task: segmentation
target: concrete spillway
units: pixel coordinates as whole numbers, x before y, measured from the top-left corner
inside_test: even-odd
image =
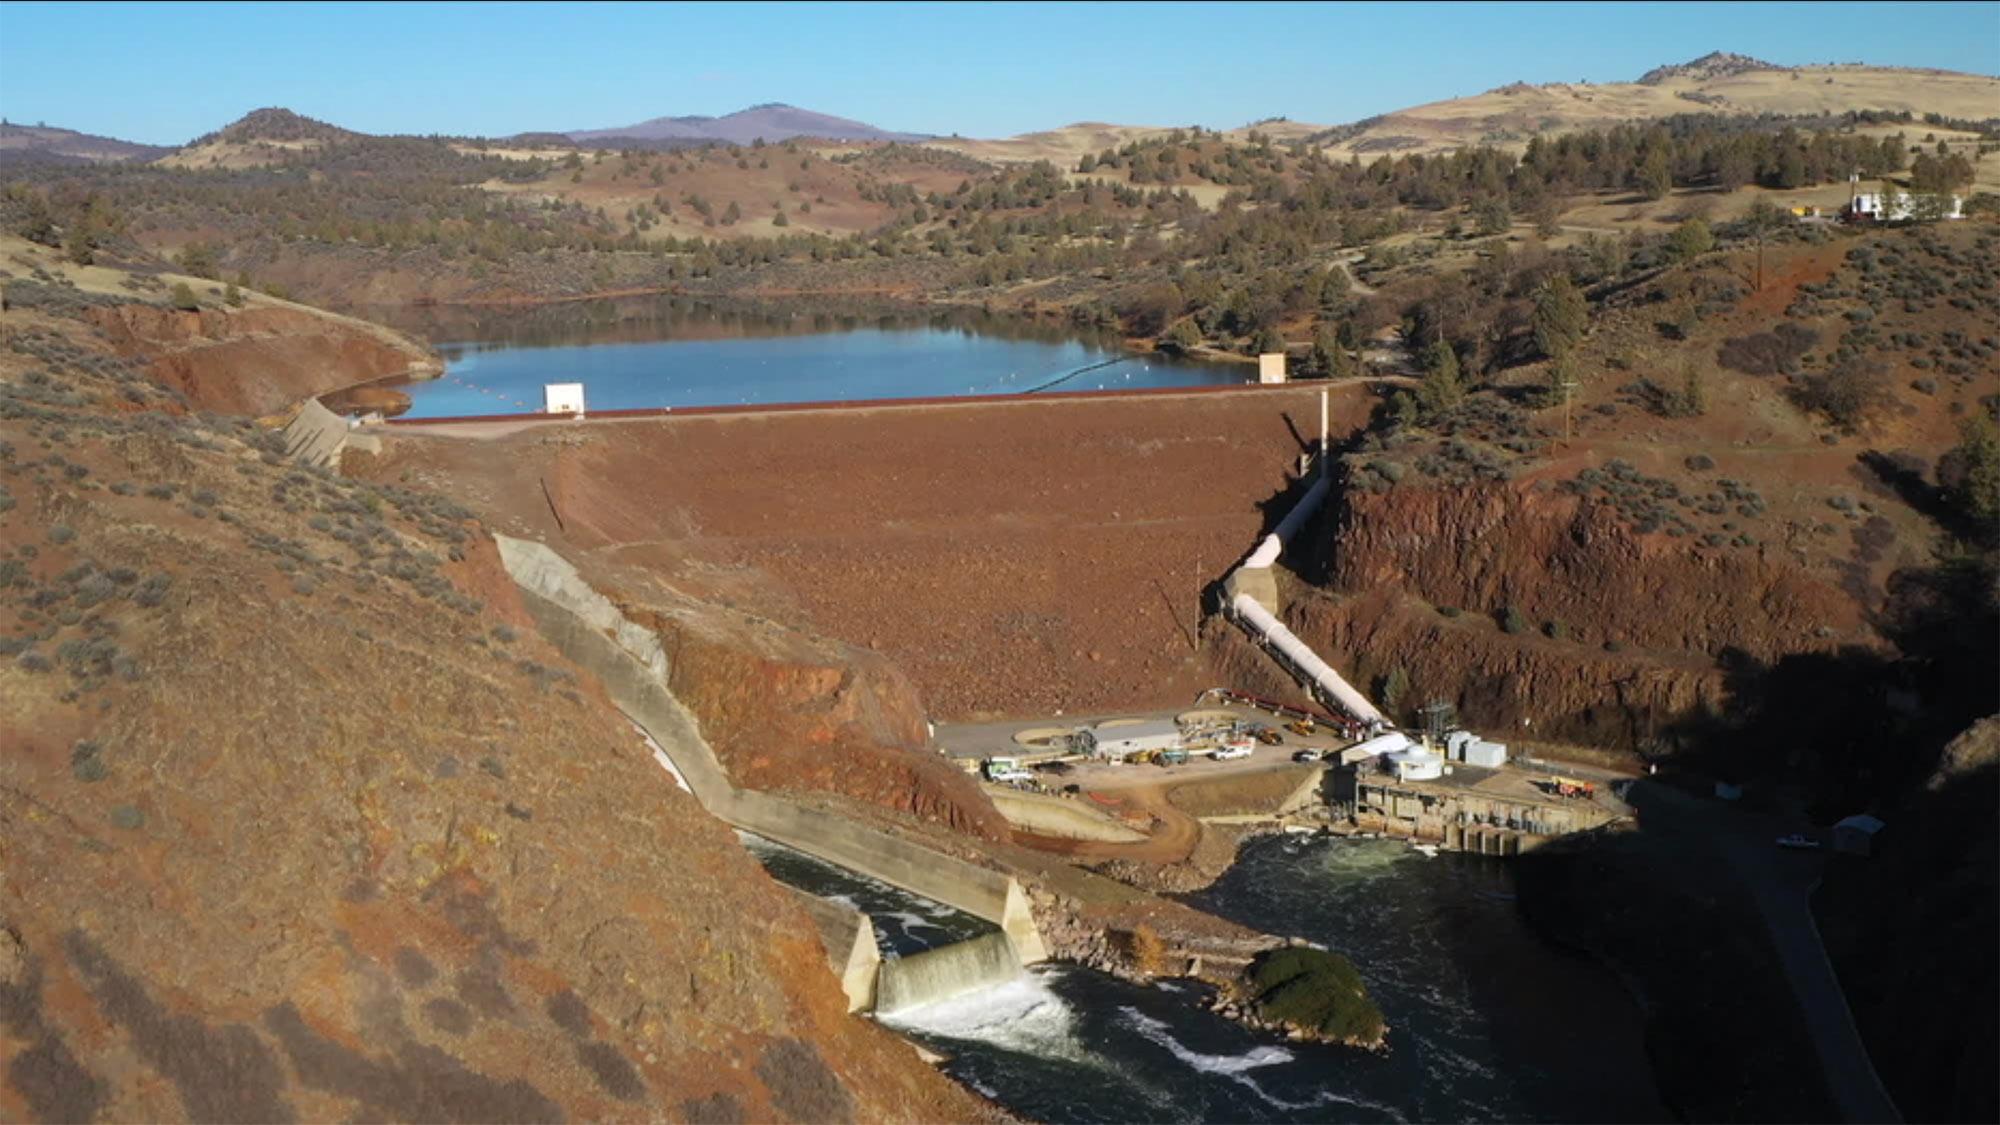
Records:
[[[1022,974],[1023,966],[1005,934],[996,932],[927,951],[881,962],[877,975],[875,1010],[886,1014],[911,1009],[1001,984]]]
[[[597,675],[612,700],[670,760],[673,771],[709,812],[727,824],[993,923],[1005,940],[1016,967],[1046,960],[1047,954],[1022,888],[1014,878],[830,814],[764,793],[735,787],[701,734],[697,720],[667,688],[668,657],[656,634],[628,620],[613,603],[591,587],[568,561],[543,544],[494,535],[504,566],[521,590],[524,604],[541,631],[566,657]],[[851,943],[842,938],[829,944],[830,959],[845,976],[855,963]],[[849,982],[850,1002],[870,990]],[[816,915],[825,938],[830,924]]]

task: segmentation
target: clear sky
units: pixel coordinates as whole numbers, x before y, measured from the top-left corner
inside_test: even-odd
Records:
[[[1515,81],[1620,81],[1721,48],[1789,65],[1843,60],[2000,74],[2000,3],[1865,3],[1317,4],[114,4],[0,3],[0,113],[15,122],[41,122],[143,142],[177,144],[271,104],[366,132],[480,134],[622,126],[655,116],[726,113],[759,102],[785,102],[898,130],[996,137],[1083,120],[1227,128],[1272,115],[1329,125]]]

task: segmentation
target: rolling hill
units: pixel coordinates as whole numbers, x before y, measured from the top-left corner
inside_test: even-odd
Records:
[[[83,162],[90,163],[151,160],[170,152],[169,148],[142,144],[45,125],[29,126],[0,122],[0,162],[35,160],[69,163]]]
[[[1656,68],[1632,83],[1514,83],[1476,95],[1425,104],[1327,130],[1312,138],[1332,155],[1368,158],[1386,153],[1437,152],[1479,144],[1520,148],[1532,137],[1686,114],[1815,116],[1868,110],[1930,114],[1967,121],[2000,117],[2000,78],[1938,70],[1845,65],[1785,67],[1718,51],[1687,63]]]

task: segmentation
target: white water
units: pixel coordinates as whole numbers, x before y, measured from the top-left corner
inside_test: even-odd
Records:
[[[880,967],[877,983],[877,1010],[889,1013],[920,1007],[968,993],[976,993],[1019,977],[1024,970],[1008,936],[998,931],[894,959],[885,959]]]
[[[1054,993],[1041,975],[1027,974],[984,990],[894,1012],[878,1014],[879,1022],[900,1030],[954,1039],[982,1042],[1023,1054],[1099,1066],[1109,1064],[1082,1044],[1076,1034],[1076,1018],[1065,1001]]]

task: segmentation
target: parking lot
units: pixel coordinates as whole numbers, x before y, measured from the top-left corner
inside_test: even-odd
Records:
[[[1314,735],[1302,736],[1284,728],[1287,721],[1251,707],[1232,705],[1204,705],[1194,710],[1229,713],[1244,722],[1263,725],[1277,732],[1282,741],[1274,746],[1258,742],[1249,757],[1212,761],[1205,749],[1192,750],[1187,763],[1165,766],[1154,763],[1071,762],[1068,772],[1036,771],[1042,788],[1057,789],[1073,784],[1085,790],[1100,791],[1267,770],[1294,765],[1293,756],[1303,749],[1322,754],[1351,744],[1334,730],[1321,726]],[[1020,733],[1093,728],[1101,723],[1128,720],[1172,720],[1189,709],[1177,711],[1128,712],[1078,716],[1055,716],[990,723],[937,724],[933,740],[934,748],[967,765],[992,757],[1010,757],[1029,762],[1054,756],[1053,751],[1032,749],[1015,741]]]

